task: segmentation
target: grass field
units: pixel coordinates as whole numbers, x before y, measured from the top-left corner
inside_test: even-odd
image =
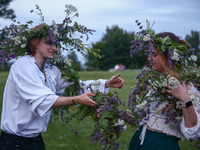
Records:
[[[68,125],[60,121],[53,121],[50,123],[46,132],[42,134],[43,137],[46,145],[46,149],[49,150],[101,150],[101,148],[99,144],[96,145],[89,143],[89,136],[92,131],[92,122],[89,118],[82,123],[81,123],[76,126],[79,132],[79,136],[78,137],[73,133],[72,128]],[[95,71],[85,72],[80,72],[81,81],[82,80],[95,79],[107,79],[114,75],[118,73],[120,73],[125,82],[124,83],[123,89],[110,89],[113,91],[118,91],[120,99],[127,104],[128,94],[130,91],[132,86],[135,85],[135,75],[140,71],[130,71],[126,70],[128,71],[114,72]],[[131,126],[127,125],[128,128],[125,130],[119,141],[120,142],[120,146],[119,150],[127,150],[129,145],[129,143],[135,131]],[[1,113],[3,95],[3,91],[8,73],[9,72],[0,72],[0,111]],[[194,146],[194,142],[192,143],[186,140],[183,141],[185,142],[180,142],[180,144],[181,150],[195,150]],[[73,123],[76,124],[76,122]],[[127,108],[122,108],[125,109]]]

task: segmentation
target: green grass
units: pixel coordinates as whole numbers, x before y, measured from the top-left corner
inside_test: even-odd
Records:
[[[74,124],[77,124],[77,128],[79,132],[79,136],[78,137],[73,133],[72,128],[68,125],[60,121],[54,121],[50,123],[48,127],[47,132],[43,133],[42,135],[44,139],[46,147],[47,150],[101,150],[101,148],[99,144],[96,145],[89,143],[89,136],[92,131],[92,122],[90,118],[86,118],[88,119],[78,125],[75,121]],[[81,80],[85,80],[94,79],[92,80],[101,79],[107,79],[114,75],[118,73],[120,73],[122,78],[124,79],[124,84],[123,89],[110,89],[113,91],[118,91],[120,99],[127,104],[128,94],[132,88],[131,87],[136,84],[135,83],[135,75],[139,72],[137,71],[130,71],[126,70],[128,71],[114,72],[100,71],[80,72],[80,74]],[[120,146],[119,150],[124,150],[128,149],[129,143],[135,131],[130,125],[127,125],[128,128],[125,130],[119,141],[120,142]],[[9,72],[0,72],[0,113],[1,111],[3,95],[3,91],[8,73]],[[190,143],[189,141],[185,140],[185,141],[180,143],[181,150],[195,150],[194,146],[194,142]],[[125,109],[127,108],[122,108]]]

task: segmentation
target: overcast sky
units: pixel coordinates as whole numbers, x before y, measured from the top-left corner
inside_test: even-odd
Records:
[[[200,0],[138,0],[13,0],[9,7],[14,9],[17,18],[15,19],[23,23],[30,20],[34,21],[36,25],[39,23],[39,19],[38,15],[30,13],[30,9],[35,9],[35,5],[38,4],[40,8],[41,8],[47,24],[51,24],[52,20],[56,20],[56,23],[60,23],[64,19],[65,15],[65,4],[71,4],[77,7],[79,13],[79,17],[75,19],[79,23],[89,28],[97,30],[89,39],[88,44],[92,42],[94,43],[101,40],[107,26],[112,27],[113,25],[117,25],[121,28],[129,32],[138,31],[138,28],[134,21],[138,19],[142,22],[143,26],[146,26],[145,20],[148,19],[151,24],[155,20],[154,28],[156,33],[165,31],[169,31],[174,33],[180,36],[184,37],[188,34],[190,34],[191,30],[200,31]],[[10,25],[11,21],[0,18],[0,29],[6,25]]]

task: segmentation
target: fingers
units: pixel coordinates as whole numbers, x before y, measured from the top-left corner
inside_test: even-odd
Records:
[[[86,93],[87,96],[96,96],[96,94],[94,93]]]
[[[170,94],[172,91],[170,90],[165,90],[166,92]]]
[[[183,87],[186,87],[185,81],[182,83]]]
[[[118,73],[118,74],[114,76],[114,79],[118,78],[120,75],[120,73]]]
[[[84,93],[88,96],[89,100],[88,98],[88,102],[89,103],[85,104],[91,107],[97,107],[98,106],[97,102],[93,101],[89,96],[96,96],[96,94],[92,93]]]

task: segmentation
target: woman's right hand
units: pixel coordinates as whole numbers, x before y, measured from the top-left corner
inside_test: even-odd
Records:
[[[90,96],[96,96],[96,94],[90,93],[84,93],[84,94],[77,96],[74,97],[74,101],[76,104],[80,104],[85,105],[92,107],[96,107],[99,105],[97,103],[90,98]]]

